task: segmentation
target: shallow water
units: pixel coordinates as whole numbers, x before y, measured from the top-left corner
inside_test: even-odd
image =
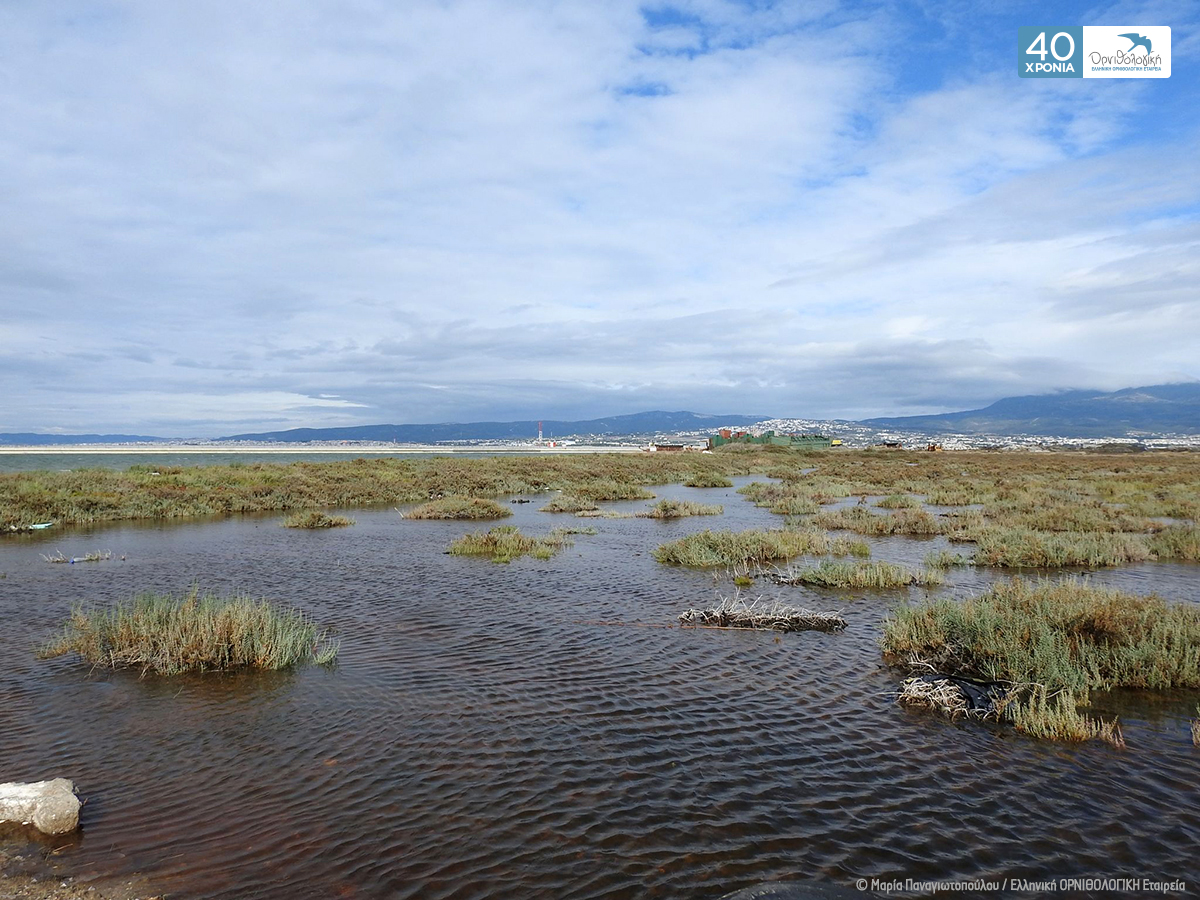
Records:
[[[9,537],[0,542],[0,781],[71,776],[86,799],[81,834],[60,842],[59,861],[81,877],[145,872],[156,889],[181,898],[710,898],[766,879],[799,878],[849,886],[859,877],[938,879],[1194,875],[1200,838],[1200,756],[1187,731],[1195,693],[1152,698],[1130,691],[1100,699],[1100,708],[1120,715],[1129,749],[1037,743],[1000,728],[947,722],[897,708],[890,697],[899,679],[879,662],[878,622],[905,591],[847,592],[758,584],[753,592],[844,615],[850,624],[842,634],[702,631],[660,627],[715,596],[712,575],[661,566],[650,555],[657,544],[697,529],[778,526],[782,520],[729,490],[669,486],[656,494],[725,503],[726,515],[673,521],[571,518],[516,504],[507,523],[540,533],[557,524],[586,524],[599,529],[547,563],[523,558],[507,566],[441,552],[470,524],[403,520],[392,510],[347,510],[357,525],[318,533],[280,528],[279,517],[247,517],[188,524],[128,524]],[[91,671],[70,659],[37,661],[29,648],[52,633],[76,600],[114,600],[144,589],[184,591],[193,582],[220,591],[244,590],[301,606],[339,633],[343,648],[337,669],[170,679]],[[1095,574],[1103,583],[1199,602],[1200,566],[1147,564]],[[875,558],[916,565],[945,539],[869,538]],[[1003,574],[952,571],[945,593],[964,595]],[[49,565],[40,556],[59,550],[68,556],[111,549],[109,562]],[[633,502],[605,506],[633,511],[649,504]]]

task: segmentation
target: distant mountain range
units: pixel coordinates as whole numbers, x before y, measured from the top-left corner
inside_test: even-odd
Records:
[[[949,433],[974,433],[1071,437],[1123,437],[1135,432],[1200,434],[1200,381],[1123,389],[1109,393],[1081,389],[1051,394],[1005,398],[981,409],[935,415],[864,419],[863,424],[874,428]]]
[[[1200,381],[1130,388],[1109,393],[1085,390],[1006,398],[980,409],[934,415],[874,418],[859,423],[876,429],[920,432],[1098,438],[1123,437],[1137,432],[1200,434]],[[536,438],[539,429],[537,420],[508,422],[372,425],[329,428],[307,428],[235,435],[215,440],[268,442],[359,441],[422,443],[462,440],[515,440]],[[712,430],[720,426],[746,427],[773,417],[762,415],[706,415],[685,411],[652,411],[581,421],[546,420],[542,424],[544,437],[666,434]],[[117,434],[21,434],[0,434],[0,445],[40,446],[74,444],[154,442],[165,438]]]
[[[374,425],[328,428],[305,428],[282,431],[234,435],[220,440],[293,442],[349,440],[418,443],[460,440],[532,439],[538,437],[538,420],[509,422]],[[546,420],[541,423],[544,437],[650,434],[706,430],[725,425],[746,426],[765,420],[770,416],[728,415],[718,416],[686,412],[650,411],[599,419],[576,421]]]
[[[0,445],[39,446],[89,444],[112,443],[132,443],[153,442],[165,440],[158,437],[120,434],[49,434],[27,433],[0,433]]]

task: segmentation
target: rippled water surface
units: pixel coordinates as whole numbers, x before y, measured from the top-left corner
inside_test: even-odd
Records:
[[[850,626],[841,634],[703,631],[668,628],[682,609],[714,599],[712,575],[660,566],[649,554],[660,542],[702,528],[777,525],[780,520],[729,490],[669,487],[656,493],[726,504],[724,517],[664,522],[642,519],[589,519],[598,530],[553,560],[499,564],[442,553],[470,524],[403,520],[392,510],[350,511],[355,527],[315,533],[283,529],[277,516],[174,525],[121,525],[5,538],[0,547],[0,781],[70,776],[86,799],[82,833],[60,843],[59,861],[81,877],[142,872],[171,897],[321,898],[712,898],[759,881],[793,877],[849,886],[859,877],[934,879],[1127,875],[1195,877],[1200,846],[1200,754],[1187,733],[1196,695],[1104,697],[1098,707],[1120,714],[1129,748],[1040,744],[1002,729],[946,722],[894,706],[895,674],[882,667],[877,646],[880,619],[904,592],[858,593],[759,585],[764,594],[822,610],[842,610]],[[117,600],[141,589],[183,590],[194,583],[225,592],[239,589],[301,606],[338,631],[343,647],[337,669],[170,679],[94,671],[68,659],[37,661],[29,648],[54,630],[76,600]],[[1196,603],[1200,568],[1150,563],[1094,576],[1107,583]],[[875,558],[916,564],[943,539],[872,539]],[[533,533],[579,520],[539,512],[539,497],[506,521]],[[40,554],[60,550],[67,556],[111,549],[114,559],[94,564],[46,565]],[[955,571],[943,592],[963,595],[998,575]],[[632,511],[645,503],[607,504]]]

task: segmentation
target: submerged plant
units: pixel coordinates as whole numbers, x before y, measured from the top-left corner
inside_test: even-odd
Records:
[[[243,667],[282,669],[305,663],[330,664],[336,659],[339,647],[302,612],[293,608],[287,609],[244,595],[222,597],[193,589],[184,596],[144,593],[106,608],[80,606],[73,610],[60,636],[38,649],[40,658],[50,658],[74,652],[91,665],[114,668],[137,668],[166,675]]]
[[[112,558],[112,551],[91,551],[80,557],[66,557],[60,550],[53,554],[42,554],[42,557],[45,562],[63,564],[81,562],[93,562],[106,561]]]

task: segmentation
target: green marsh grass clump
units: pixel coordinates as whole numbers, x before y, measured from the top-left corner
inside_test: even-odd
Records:
[[[620,482],[609,478],[596,480],[582,483],[575,486],[572,492],[580,498],[594,502],[599,501],[637,500],[655,499],[655,494],[638,485],[630,482]]]
[[[834,556],[840,557],[845,556],[852,556],[860,558],[869,558],[871,554],[871,546],[864,541],[848,539],[844,537],[836,537],[831,542],[829,552]]]
[[[515,526],[498,526],[485,533],[480,532],[467,534],[454,541],[447,550],[448,554],[463,556],[486,556],[496,563],[508,563],[517,558],[527,555],[540,560],[548,560],[573,542],[567,535],[573,533],[595,533],[595,529],[555,529],[543,536],[532,536],[524,534]]]
[[[1152,554],[1146,538],[1141,535],[1094,532],[1041,532],[1025,528],[1000,526],[983,528],[974,534],[976,549],[974,556],[976,564],[997,567],[1058,567],[1071,566],[1112,567],[1150,559]]]
[[[1159,559],[1175,559],[1189,561],[1200,561],[1200,527],[1194,524],[1182,525],[1170,525],[1149,538],[1149,546],[1152,553]]]
[[[938,570],[913,571],[903,566],[880,561],[864,562],[846,562],[825,560],[814,566],[787,572],[776,579],[781,583],[839,588],[886,589],[917,585],[932,586],[941,584],[944,579]]]
[[[1096,737],[1118,740],[1120,732],[1083,718],[1077,707],[1089,703],[1090,691],[1122,687],[1155,689],[1200,688],[1200,608],[1099,587],[1077,579],[1031,582],[1015,579],[965,601],[937,599],[898,608],[885,622],[882,643],[885,660],[918,669],[1012,685],[1000,716],[1034,736],[1074,740]]]
[[[742,494],[760,507],[769,508],[771,512],[781,515],[798,516],[813,514],[819,510],[819,505],[810,490],[803,486],[785,483],[781,484],[762,482],[753,482],[739,489],[738,493]]]
[[[490,499],[456,497],[449,497],[424,503],[405,514],[405,518],[423,520],[483,520],[504,518],[512,515],[511,510]]]
[[[563,494],[554,498],[539,510],[543,512],[554,513],[576,513],[593,512],[598,510],[598,506],[594,501]]]
[[[787,516],[802,516],[814,514],[819,511],[819,504],[814,497],[804,494],[791,494],[780,498],[770,506],[770,511],[775,514]]]
[[[136,668],[164,675],[239,668],[281,669],[311,662],[327,666],[335,660],[339,647],[302,612],[241,595],[222,597],[193,589],[184,596],[144,593],[108,608],[77,607],[71,614],[61,635],[38,650],[40,658],[51,658],[74,652],[91,665],[113,668]]]
[[[1079,494],[1034,490],[1011,496],[994,503],[988,509],[997,522],[1038,531],[1115,533],[1120,532],[1146,532],[1154,524],[1146,517],[1131,515],[1125,510]]]
[[[733,486],[733,481],[719,471],[705,470],[694,473],[683,482],[685,486],[697,488],[729,488]]]
[[[611,479],[601,479],[590,482],[574,485],[570,492],[565,492],[542,507],[540,511],[552,513],[575,513],[592,511],[598,509],[598,501],[635,500],[654,499],[654,494],[635,484],[615,482]]]
[[[343,516],[333,516],[317,511],[307,511],[293,514],[285,518],[282,523],[282,527],[304,529],[324,529],[354,525],[354,520]]]
[[[982,511],[971,509],[958,512],[940,514],[937,518],[942,532],[949,541],[959,543],[974,542],[978,533],[989,525]]]
[[[931,535],[941,533],[943,527],[936,517],[921,509],[901,509],[888,514],[874,514],[865,506],[854,506],[833,511],[819,512],[813,521],[816,525],[830,530],[844,529],[860,534],[877,536],[898,534],[913,535]]]
[[[722,515],[724,510],[722,505],[705,505],[689,501],[663,499],[645,511],[637,513],[638,517],[661,519],[669,519],[698,516]]]
[[[759,506],[769,506],[777,500],[788,493],[790,489],[788,485],[757,481],[746,484],[736,491],[746,497]]]
[[[815,529],[797,530],[785,529],[772,531],[752,530],[742,532],[705,530],[662,545],[654,551],[654,558],[661,563],[699,568],[728,567],[752,563],[758,564],[787,559],[803,554],[822,554],[828,552],[831,538],[823,531]]]
[[[924,566],[928,569],[945,570],[954,567],[972,566],[973,560],[968,556],[943,549],[929,552],[924,559]]]
[[[1126,746],[1118,723],[1090,717],[1079,711],[1077,701],[1067,691],[1049,691],[1042,684],[1028,686],[1016,695],[1012,695],[1000,704],[1000,715],[1007,719],[1017,730],[1038,739],[1068,741],[1102,740],[1118,747]]]
[[[876,505],[880,508],[887,509],[920,509],[922,504],[917,498],[906,494],[891,494],[881,499]]]
[[[988,496],[981,491],[968,487],[943,485],[933,488],[925,494],[927,504],[937,506],[965,506],[984,503]]]

